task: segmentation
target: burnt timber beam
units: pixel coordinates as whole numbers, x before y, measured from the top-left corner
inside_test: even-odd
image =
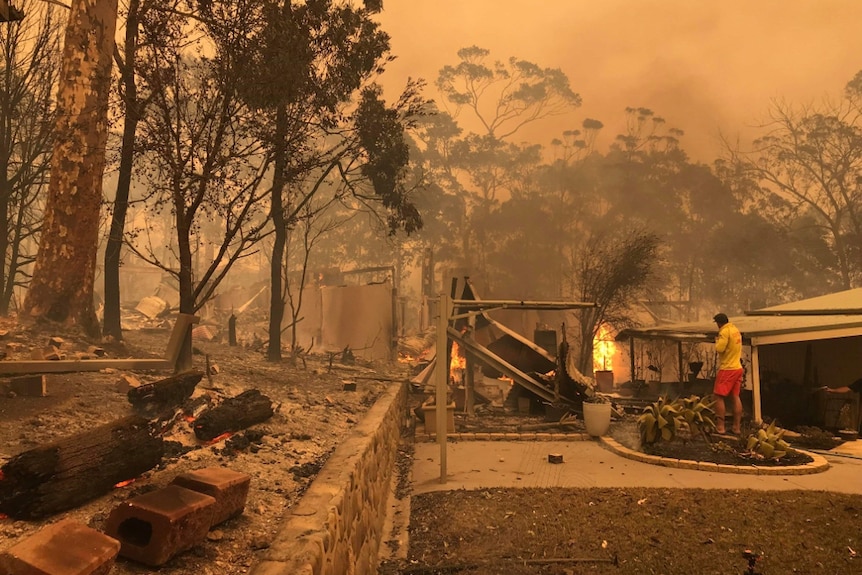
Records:
[[[175,370],[182,342],[187,332],[193,324],[198,323],[199,318],[191,314],[180,313],[171,334],[164,357],[160,359],[108,359],[86,360],[77,359],[71,360],[32,360],[4,361],[0,362],[0,375],[36,374],[41,373],[64,373],[98,371],[108,368],[123,370]]]
[[[539,381],[510,364],[470,338],[466,338],[463,334],[449,326],[447,333],[449,337],[482,361],[497,370],[510,376],[518,384],[540,397],[550,402],[555,402],[553,391],[543,385]]]

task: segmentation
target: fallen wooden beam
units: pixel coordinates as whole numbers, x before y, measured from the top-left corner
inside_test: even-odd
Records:
[[[118,483],[135,478],[156,466],[163,457],[163,440],[152,433],[149,423],[144,417],[132,416],[17,454],[0,468],[0,512],[17,519],[40,519],[76,507],[108,492]]]
[[[225,433],[235,432],[267,420],[274,414],[272,401],[258,390],[252,389],[226,400],[218,406],[205,412],[193,422],[194,432],[197,438],[204,441],[209,441]]]
[[[152,405],[161,409],[181,404],[192,395],[198,383],[202,380],[204,373],[198,370],[185,372],[157,381],[130,388],[127,393],[128,400],[134,407],[141,407]]]
[[[122,370],[153,370],[158,371],[175,370],[181,349],[181,344],[192,324],[199,322],[199,318],[190,314],[178,314],[177,320],[175,324],[168,343],[164,358],[160,359],[107,359],[85,360],[80,359],[62,360],[34,360],[0,361],[0,375],[51,373],[64,373],[94,371],[99,371],[107,368]]]

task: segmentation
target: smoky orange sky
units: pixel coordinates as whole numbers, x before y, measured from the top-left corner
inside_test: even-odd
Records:
[[[802,104],[818,103],[825,97],[839,98],[845,85],[862,67],[862,0],[852,0],[554,0],[385,0],[380,22],[391,37],[392,53],[398,57],[385,73],[387,94],[402,87],[408,76],[428,81],[427,97],[440,99],[433,83],[441,66],[457,63],[457,49],[474,45],[490,50],[492,59],[507,60],[511,55],[545,67],[560,68],[568,75],[573,89],[583,97],[583,105],[570,116],[554,119],[519,135],[521,139],[546,144],[564,130],[578,127],[584,118],[596,118],[605,124],[600,146],[605,147],[622,129],[623,110],[628,106],[649,108],[667,120],[668,126],[684,130],[683,146],[695,160],[710,162],[721,153],[719,135],[745,140],[765,115],[773,99]]]

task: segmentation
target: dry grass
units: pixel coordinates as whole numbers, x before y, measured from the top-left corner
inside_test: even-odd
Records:
[[[408,574],[516,575],[549,574],[734,574],[749,573],[745,549],[761,555],[754,569],[764,575],[797,574],[862,574],[862,496],[810,491],[783,491],[779,492],[679,489],[554,489],[496,489],[431,493],[415,496],[412,501],[409,562],[385,566],[382,572]]]

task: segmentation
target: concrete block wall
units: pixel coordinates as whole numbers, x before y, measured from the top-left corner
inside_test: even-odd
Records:
[[[372,575],[377,572],[378,552],[385,535],[382,531],[387,508],[387,501],[402,429],[407,415],[407,386],[398,383],[389,388],[369,410],[361,422],[352,429],[349,436],[337,447],[300,501],[288,511],[281,529],[260,563],[252,569],[251,575]]]

